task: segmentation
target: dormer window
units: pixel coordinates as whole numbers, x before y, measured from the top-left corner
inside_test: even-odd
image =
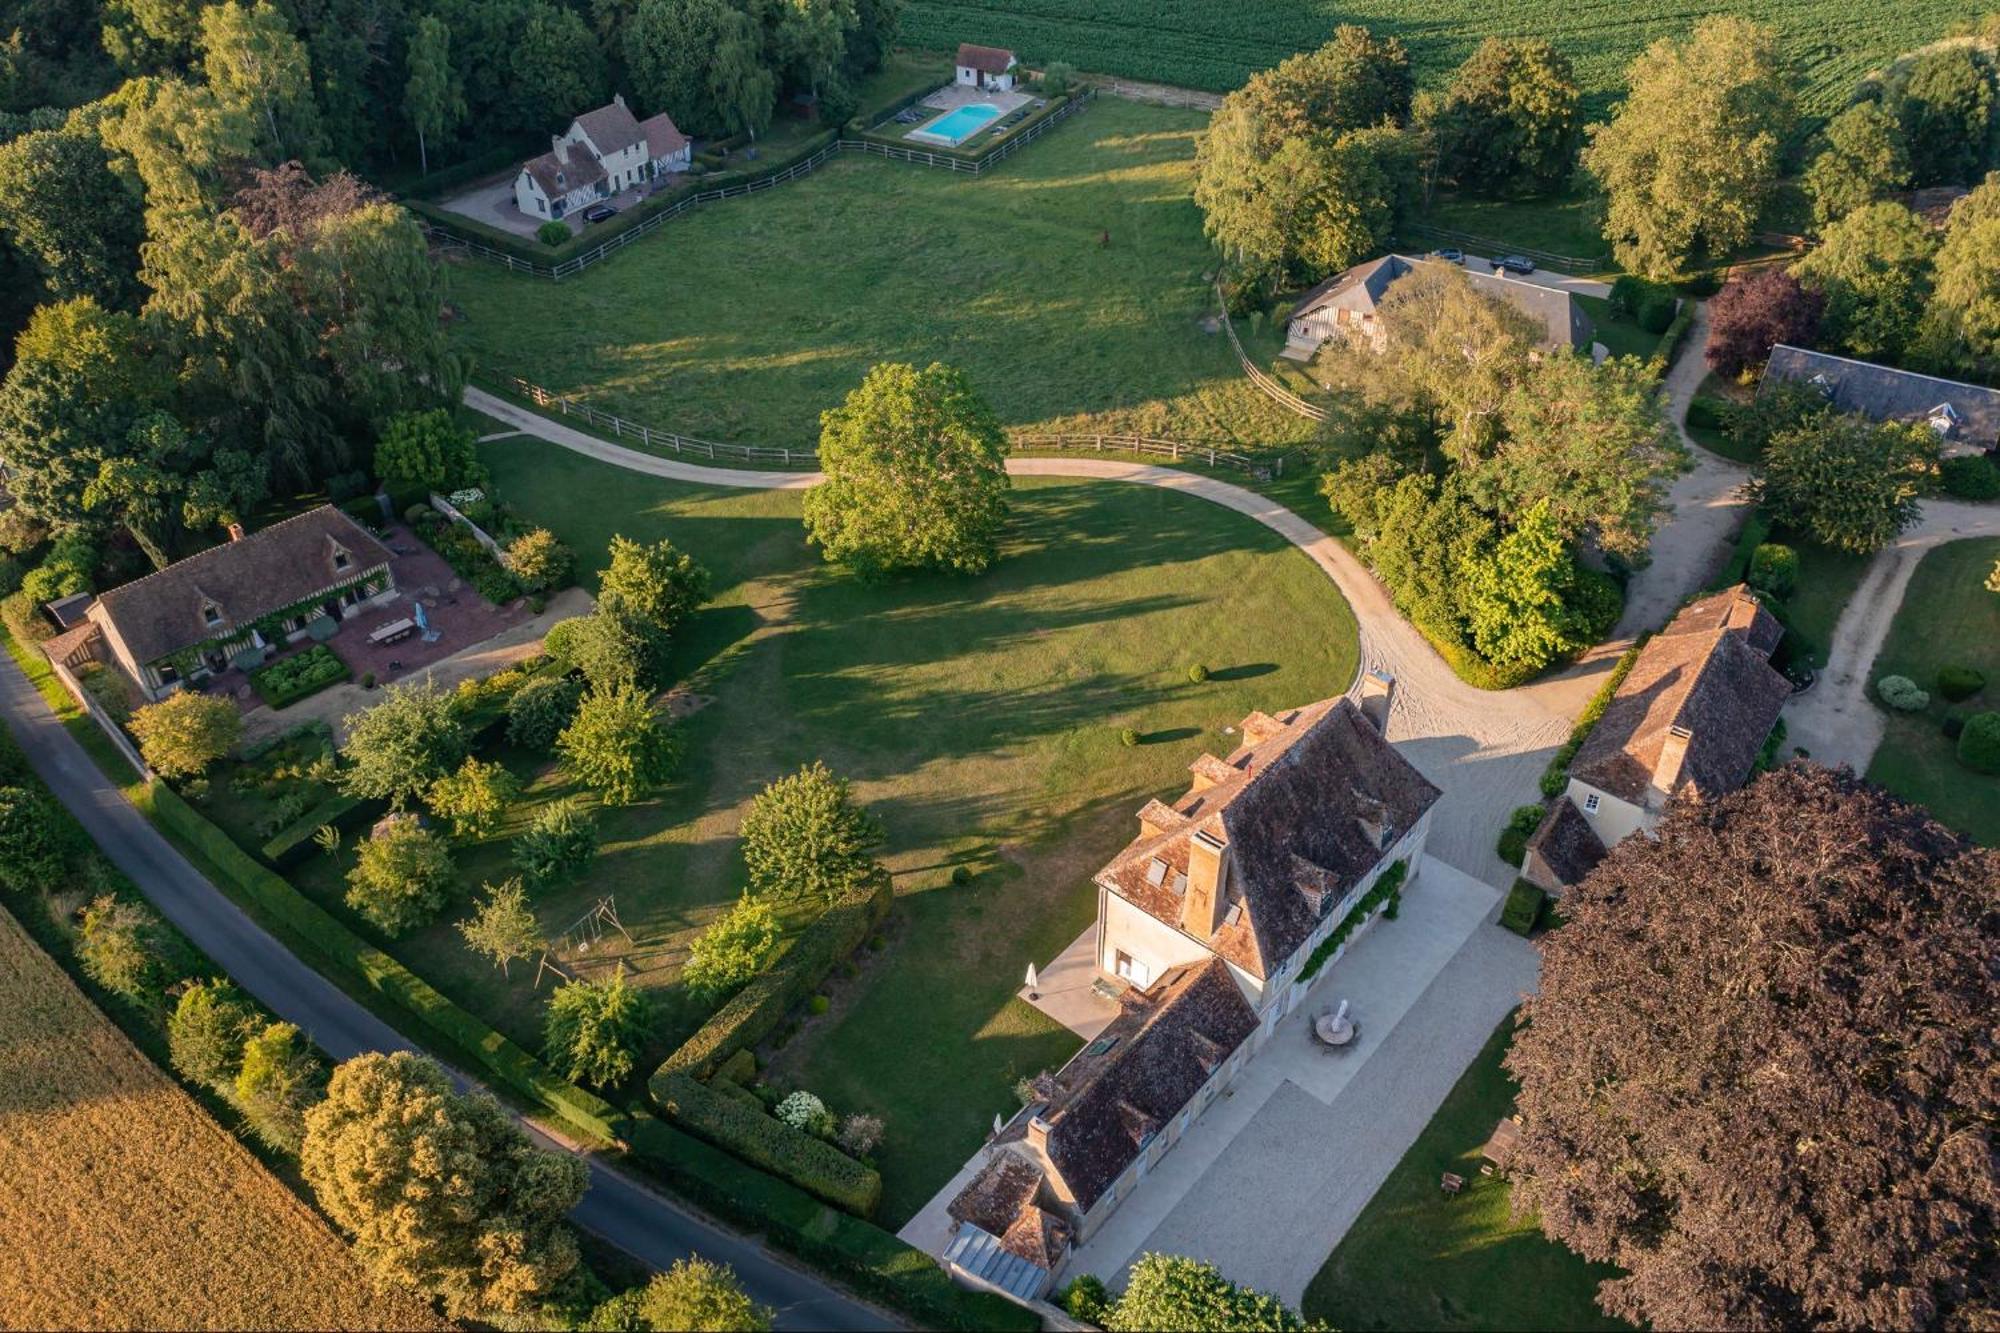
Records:
[[[202,616],[205,626],[213,628],[221,624],[223,617],[221,609],[213,603],[205,603],[202,608]]]
[[[351,557],[344,551],[336,550],[333,556],[333,566],[336,571],[346,571],[351,565]]]
[[[1928,427],[1939,437],[1950,437],[1959,421],[1958,413],[1949,402],[1943,402],[1931,409],[1926,419]]]

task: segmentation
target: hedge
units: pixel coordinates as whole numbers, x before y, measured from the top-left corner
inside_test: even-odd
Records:
[[[653,1096],[660,1098],[666,1078],[679,1074],[706,1081],[729,1056],[752,1047],[775,1028],[787,1013],[816,988],[839,962],[847,958],[886,916],[891,900],[890,887],[886,884],[855,894],[829,909],[800,933],[786,954],[723,1005],[693,1036],[663,1062],[652,1078]]]
[[[1507,929],[1525,937],[1532,933],[1541,916],[1547,897],[1541,888],[1524,878],[1516,878],[1499,916],[1499,924]]]
[[[746,1087],[756,1074],[756,1059],[754,1053],[746,1048],[737,1051],[721,1063],[714,1078]]]
[[[161,824],[194,844],[212,868],[255,906],[320,956],[320,960],[399,1006],[446,1049],[477,1064],[492,1080],[543,1106],[599,1140],[618,1142],[625,1116],[609,1103],[559,1078],[528,1053],[449,1000],[391,956],[367,942],[235,844],[224,831],[201,815],[162,782],[135,789],[134,804]]]
[[[1666,327],[1661,336],[1654,355],[1662,363],[1663,371],[1672,366],[1679,345],[1693,322],[1694,302],[1685,302],[1682,310]]]
[[[656,1081],[654,1096],[673,1119],[694,1134],[836,1206],[867,1217],[880,1200],[881,1184],[879,1173],[858,1163],[836,1148],[771,1116],[759,1102],[751,1106],[684,1075],[672,1074]]]
[[[1620,658],[1604,684],[1580,713],[1567,739],[1552,757],[1540,781],[1540,789],[1545,797],[1558,797],[1566,791],[1569,778],[1569,766],[1583,743],[1603,715],[1615,693],[1631,670],[1648,636],[1643,635]]]
[[[1770,531],[1770,519],[1761,511],[1753,511],[1740,531],[1730,559],[1725,565],[1715,581],[1709,585],[1709,591],[1717,591],[1734,586],[1745,581],[1756,549],[1765,543]]]
[[[307,852],[315,848],[314,835],[321,826],[331,825],[343,829],[351,827],[379,807],[380,803],[336,793],[314,806],[263,844],[260,853],[264,860],[282,869],[305,859]]]
[[[1000,1296],[959,1288],[932,1258],[871,1223],[830,1208],[801,1191],[644,1112],[634,1112],[627,1127],[628,1158],[666,1182],[676,1192],[725,1221],[760,1233],[772,1244],[847,1282],[862,1294],[909,1314],[923,1327],[1021,1333],[1040,1328],[1035,1314]]]

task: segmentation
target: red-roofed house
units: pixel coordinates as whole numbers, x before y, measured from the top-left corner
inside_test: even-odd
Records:
[[[1014,89],[1019,62],[1011,50],[967,43],[960,46],[955,60],[957,85],[1008,92]]]
[[[639,122],[618,94],[611,103],[578,116],[563,135],[553,137],[551,151],[525,162],[515,182],[515,204],[528,217],[554,220],[593,200],[606,198],[658,176],[687,170],[691,161],[691,143],[664,113]]]

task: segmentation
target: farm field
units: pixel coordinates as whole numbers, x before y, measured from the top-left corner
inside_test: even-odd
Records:
[[[1342,23],[1362,24],[1406,42],[1423,86],[1437,86],[1486,36],[1545,36],[1571,55],[1593,114],[1601,114],[1622,86],[1624,66],[1654,39],[1683,32],[1706,13],[1738,14],[1776,27],[1807,82],[1806,109],[1821,114],[1837,109],[1858,77],[1912,46],[1942,35],[1951,22],[1976,16],[1979,7],[1949,0],[1909,0],[1902,4],[1857,4],[1847,0],[1699,0],[1693,4],[1599,0],[1502,6],[1459,0],[1242,0],[1227,4],[1194,0],[909,0],[901,24],[901,39],[912,46],[951,50],[962,40],[1011,47],[1031,66],[1063,59],[1079,69],[1224,92],[1292,53],[1317,47]]]
[[[4,910],[0,914],[0,1149],[0,1323],[16,1328],[447,1328],[418,1297],[379,1293],[331,1229],[129,1042]]]
[[[1503,1177],[1480,1175],[1480,1150],[1498,1121],[1512,1113],[1516,1086],[1501,1064],[1516,1024],[1512,1016],[1503,1021],[1307,1288],[1303,1311],[1343,1330],[1617,1330],[1627,1326],[1604,1315],[1595,1304],[1596,1287],[1618,1270],[1588,1262],[1543,1235],[1535,1219],[1511,1214],[1511,1190]],[[1462,1175],[1467,1185],[1457,1197],[1444,1196],[1438,1182],[1446,1171]]]
[[[498,491],[582,553],[580,568],[593,572],[613,535],[674,541],[713,571],[714,598],[679,635],[673,671],[704,704],[681,724],[687,749],[678,778],[649,801],[599,814],[603,848],[586,882],[539,892],[534,903],[544,929],[558,931],[610,894],[633,941],[608,933],[587,957],[589,975],[620,957],[663,1004],[641,1067],[647,1071],[707,1017],[676,983],[689,943],[744,887],[735,834],[746,802],[767,782],[817,758],[854,780],[856,795],[884,821],[898,902],[879,951],[862,950],[860,975],[831,982],[832,1006],[778,1051],[773,1081],[812,1088],[839,1110],[885,1116],[883,1221],[897,1226],[971,1154],[1017,1077],[1066,1060],[1076,1039],[1012,997],[1028,959],[1046,962],[1085,926],[1095,908],[1089,874],[1128,840],[1145,797],[1185,786],[1185,766],[1251,710],[1307,701],[1345,690],[1357,667],[1352,614],[1316,566],[1265,528],[1196,499],[1150,488],[1056,481],[1017,483],[1002,561],[982,579],[906,579],[870,586],[830,572],[803,542],[797,492],[737,492],[640,477],[528,439],[483,446]],[[466,951],[453,926],[479,884],[510,875],[506,838],[570,786],[541,756],[502,750],[499,757],[530,785],[496,837],[457,852],[460,892],[436,923],[387,946],[429,980],[523,1044],[537,1049],[548,984],[517,964],[510,979]],[[343,862],[314,853],[294,881],[345,919]],[[1213,674],[1198,685],[1187,674],[1197,660]]]
[[[2000,597],[1984,588],[1984,580],[2000,556],[2000,538],[1955,541],[1933,549],[1919,563],[1868,679],[1872,682],[1888,674],[1906,675],[1932,694],[1930,708],[1912,715],[1882,709],[1886,733],[1865,775],[1896,794],[1929,807],[1942,822],[1989,846],[2000,846],[2000,777],[1979,774],[1957,762],[1954,742],[1944,737],[1939,727],[1949,707],[1971,712],[2000,709]],[[1981,692],[1958,704],[1948,704],[1937,691],[1937,670],[1953,663],[1982,671],[1988,683]]]
[[[876,362],[946,360],[966,370],[1006,425],[1149,433],[1197,442],[1293,443],[1310,437],[1310,424],[1270,403],[1245,381],[1222,334],[1205,327],[1215,301],[1202,276],[1215,261],[1191,198],[1192,144],[1205,116],[1103,98],[980,178],[877,160],[838,160],[801,181],[696,211],[556,289],[485,264],[462,260],[448,271],[455,340],[488,375],[518,375],[637,421],[710,440],[796,447],[816,442],[820,412],[837,404]]]

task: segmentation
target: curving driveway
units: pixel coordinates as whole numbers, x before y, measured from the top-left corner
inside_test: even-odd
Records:
[[[1536,799],[1539,773],[1616,654],[1616,646],[1601,650],[1563,674],[1497,695],[1461,682],[1421,635],[1399,615],[1382,585],[1346,548],[1281,503],[1220,479],[1173,468],[1094,458],[1014,458],[1006,464],[1011,475],[1100,479],[1180,491],[1243,514],[1280,534],[1319,566],[1344,596],[1357,618],[1362,669],[1386,672],[1397,681],[1389,732],[1406,755],[1446,793],[1430,844],[1431,854],[1499,888],[1511,882],[1513,872],[1494,853],[1496,834],[1513,807]],[[478,389],[467,388],[466,405],[529,434],[605,463],[670,480],[749,489],[803,489],[819,483],[820,474],[719,468],[655,456],[604,441]]]

